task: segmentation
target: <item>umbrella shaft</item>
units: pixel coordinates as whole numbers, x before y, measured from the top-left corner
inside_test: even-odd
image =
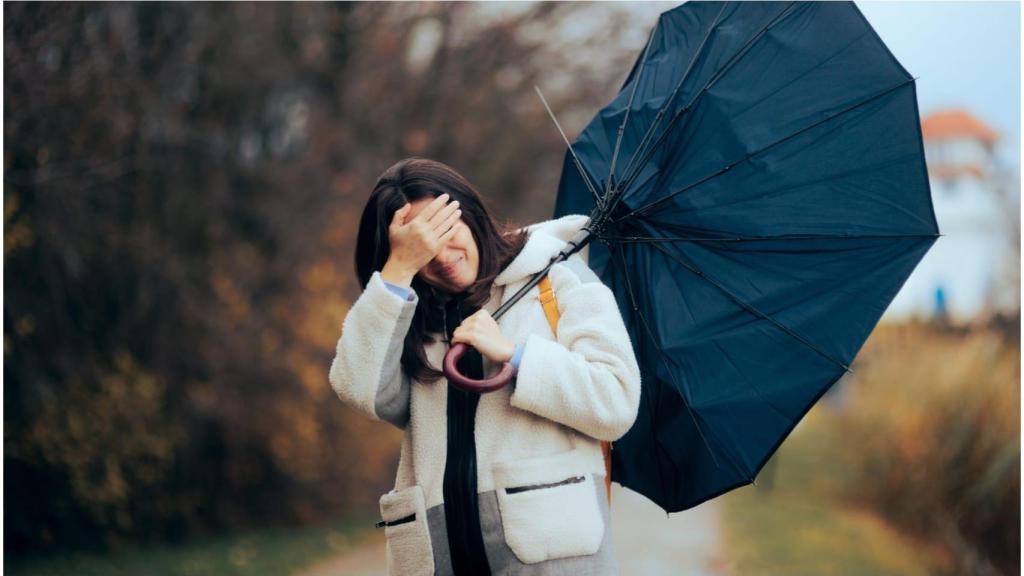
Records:
[[[493,319],[497,320],[510,308],[524,296],[527,292],[541,281],[547,274],[552,266],[567,259],[572,255],[581,250],[594,238],[593,232],[589,228],[589,221],[588,225],[582,228],[576,236],[568,242],[567,247],[554,256],[545,268],[533,276],[529,282],[517,291],[514,295],[498,308],[492,316]]]

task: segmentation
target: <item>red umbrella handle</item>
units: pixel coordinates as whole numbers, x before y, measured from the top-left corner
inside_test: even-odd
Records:
[[[492,377],[482,380],[476,380],[465,376],[458,371],[458,362],[470,347],[466,344],[461,342],[453,345],[446,354],[443,361],[443,372],[449,382],[460,389],[469,392],[476,392],[482,394],[498,390],[510,383],[513,377],[513,367],[506,361],[499,372]]]

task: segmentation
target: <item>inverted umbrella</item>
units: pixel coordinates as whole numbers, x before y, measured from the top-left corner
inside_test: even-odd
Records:
[[[597,114],[567,151],[554,214],[587,213],[591,220],[551,265],[589,245],[589,265],[615,294],[642,370],[642,408],[634,425],[612,450],[612,479],[652,499],[668,512],[682,511],[751,481],[811,406],[844,373],[900,287],[939,235],[932,206],[923,150],[914,79],[902,68],[852,2],[691,2],[663,13],[617,97]],[[445,372],[454,385],[487,393],[507,383],[509,367],[490,380],[476,381],[458,375],[457,362],[466,347],[461,345],[445,357]],[[497,318],[548,272],[546,268],[493,315]]]

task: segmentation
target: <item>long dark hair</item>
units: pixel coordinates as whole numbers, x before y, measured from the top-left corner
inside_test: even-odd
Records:
[[[356,245],[355,264],[360,286],[365,289],[374,271],[382,270],[390,254],[389,225],[395,212],[407,203],[447,193],[450,201],[457,200],[462,211],[461,217],[473,234],[479,252],[479,267],[476,281],[465,290],[463,304],[470,311],[477,311],[488,301],[494,278],[521,252],[529,234],[524,230],[514,231],[510,224],[497,225],[489,214],[479,193],[462,175],[444,163],[419,157],[410,157],[395,163],[379,177],[361,216]],[[439,316],[446,296],[417,276],[411,282],[419,300],[410,329],[405,338],[401,361],[404,372],[412,378],[423,382],[434,383],[443,373],[428,364],[423,343],[436,341],[428,332],[443,332],[444,328]]]

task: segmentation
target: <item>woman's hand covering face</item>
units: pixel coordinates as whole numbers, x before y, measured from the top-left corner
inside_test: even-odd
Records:
[[[405,219],[412,206],[409,202],[394,213],[389,229],[390,254],[388,259],[406,270],[414,273],[422,268],[433,259],[455,233],[456,229],[455,225],[461,217],[458,200],[447,204],[449,196],[442,193],[406,223]]]

